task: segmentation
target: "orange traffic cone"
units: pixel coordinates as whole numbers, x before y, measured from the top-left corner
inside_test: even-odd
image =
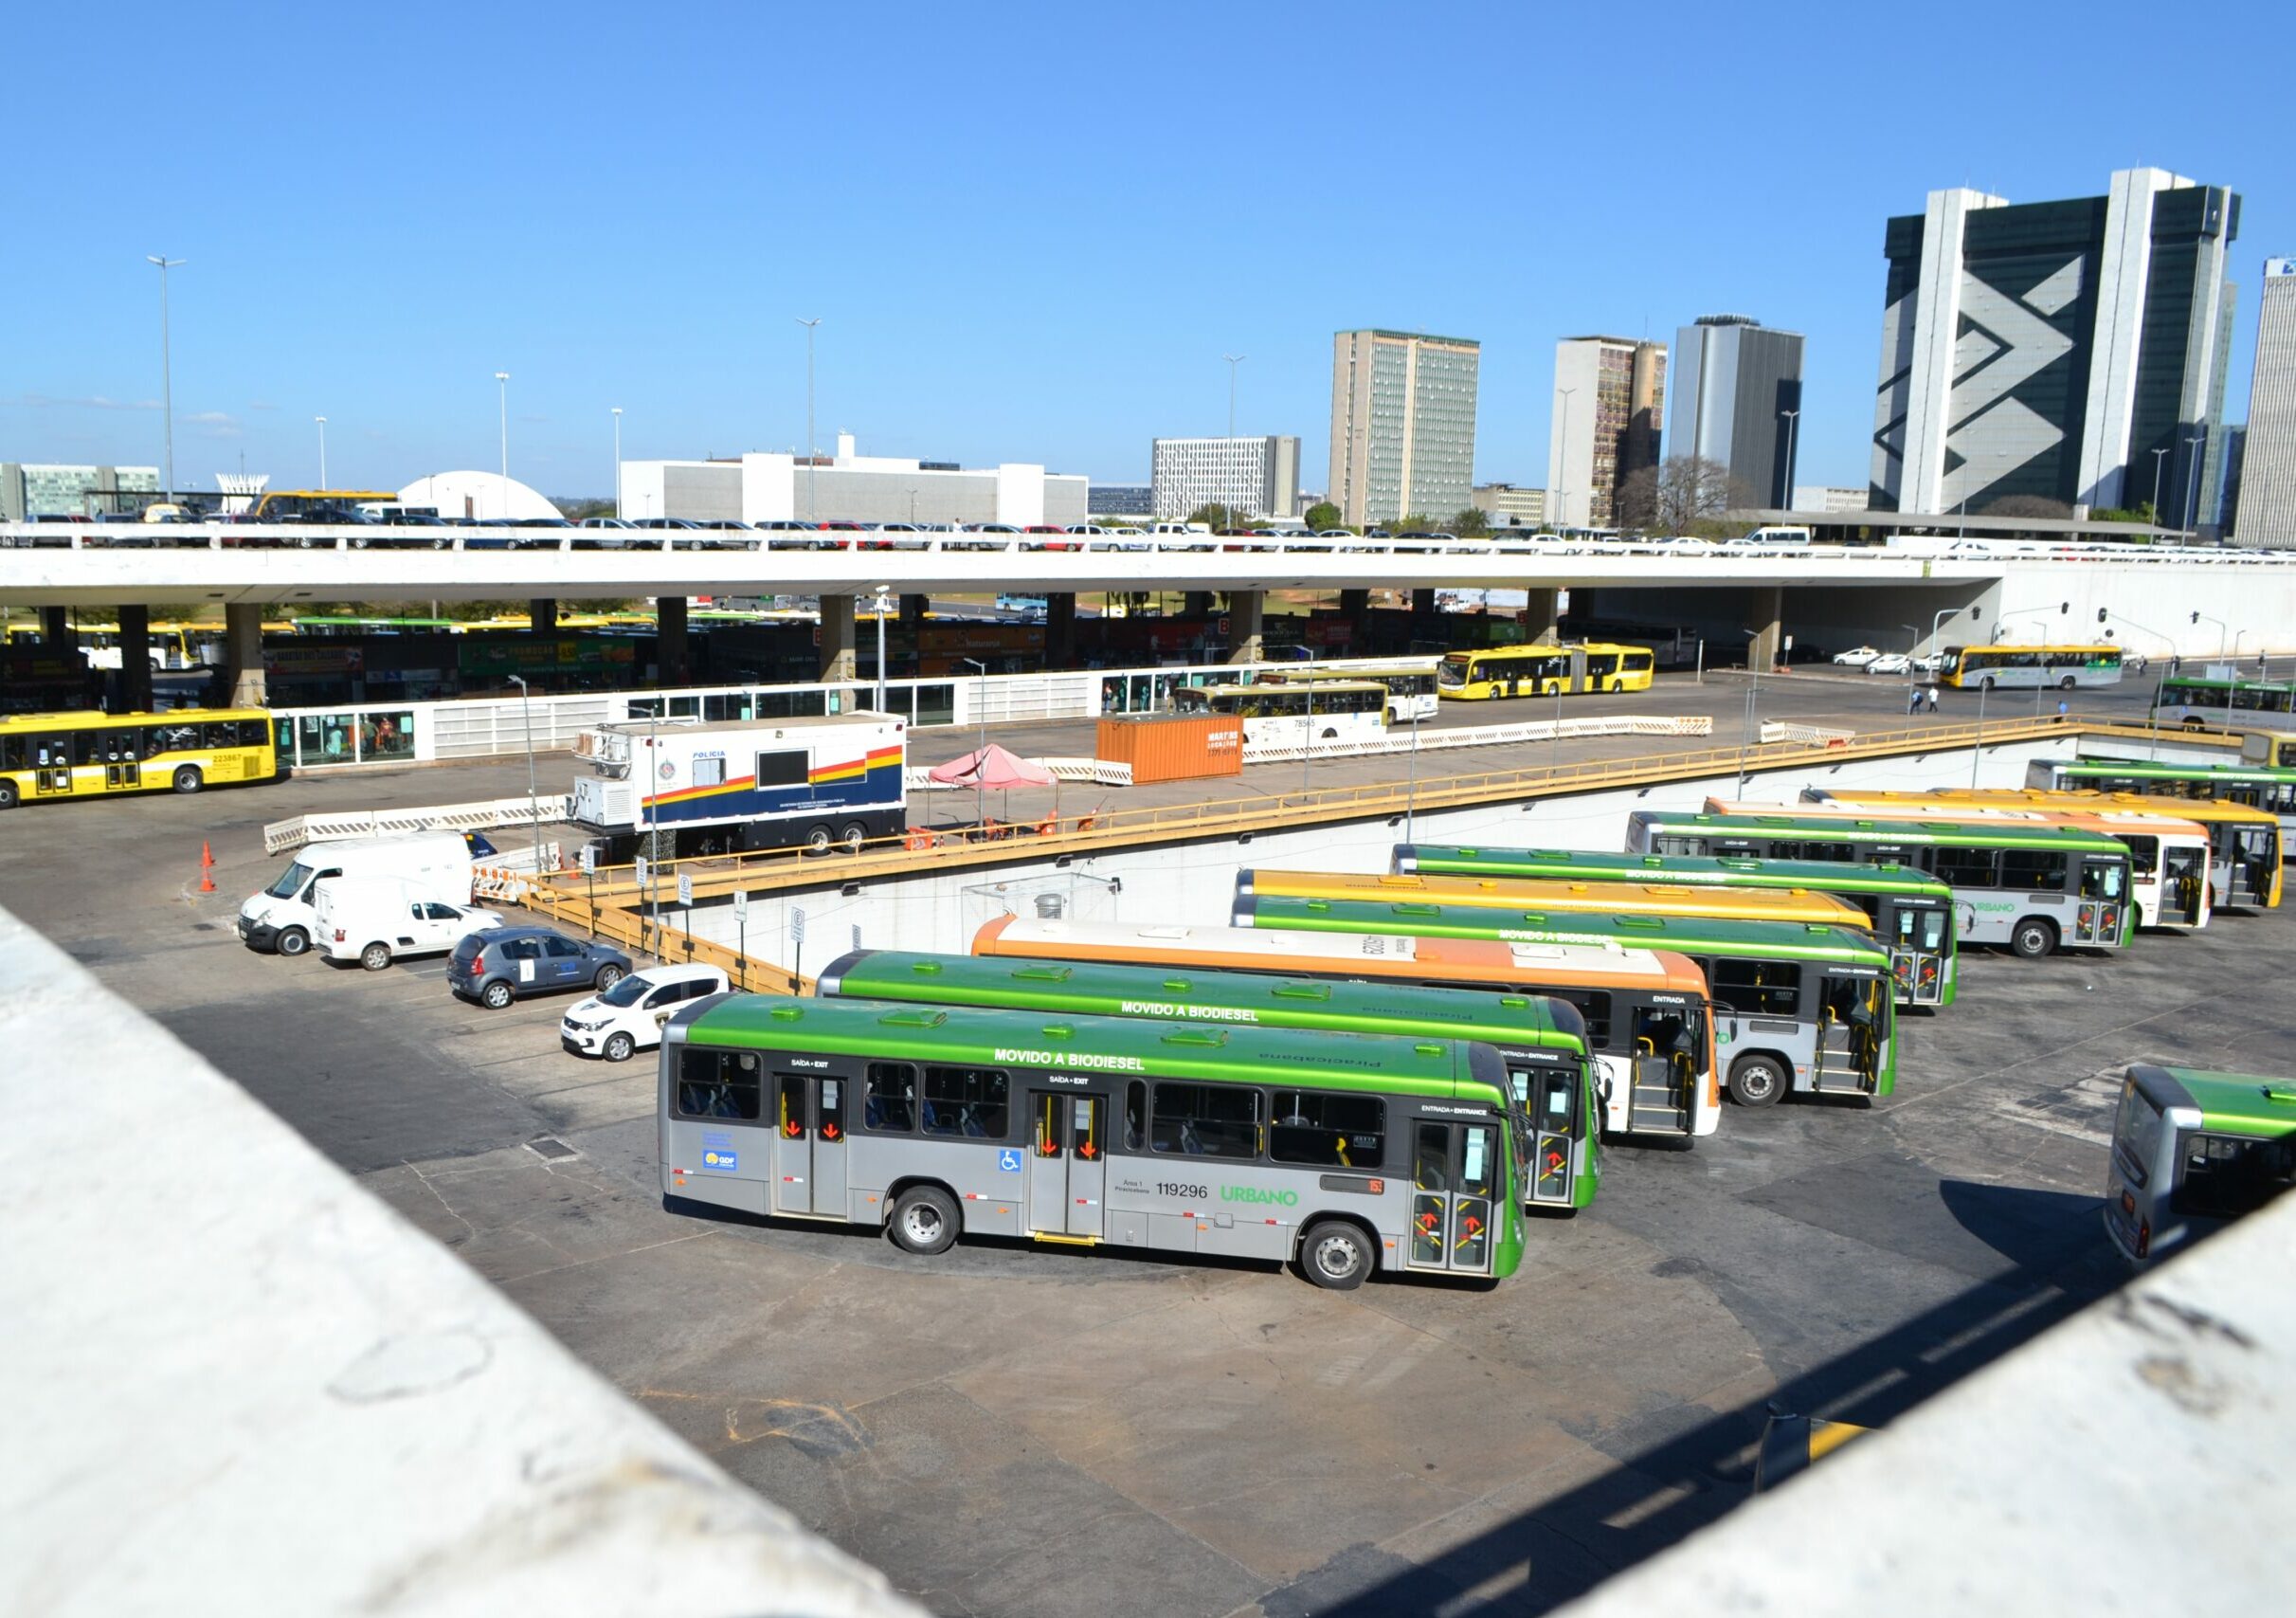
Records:
[[[202,875],[199,889],[200,893],[213,893],[217,890],[210,874],[214,864],[210,845],[204,840],[201,862]]]

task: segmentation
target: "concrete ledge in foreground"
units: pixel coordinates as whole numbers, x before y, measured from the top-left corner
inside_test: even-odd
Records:
[[[875,1573],[811,1536],[623,1400],[524,1315],[334,1169],[271,1114],[13,918],[0,912],[0,1011],[9,1031],[0,1123],[0,1373],[9,1407],[0,1481],[0,1613],[261,1612],[914,1614]]]

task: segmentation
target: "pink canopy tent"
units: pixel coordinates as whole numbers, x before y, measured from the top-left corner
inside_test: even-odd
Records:
[[[938,783],[975,787],[981,793],[992,789],[1006,791],[1015,787],[1055,786],[1054,822],[1058,820],[1058,779],[1040,763],[1020,757],[1000,745],[992,743],[930,769],[929,778]],[[1009,817],[1008,801],[1003,812]]]
[[[1007,790],[1018,787],[1056,785],[1056,778],[1051,772],[1034,761],[1021,758],[998,744],[992,743],[931,769],[928,775],[932,781],[953,785],[970,785],[988,790]]]

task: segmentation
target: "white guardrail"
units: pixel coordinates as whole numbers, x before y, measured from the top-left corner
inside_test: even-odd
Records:
[[[466,831],[565,823],[572,812],[571,793],[553,793],[454,805],[301,815],[267,824],[262,830],[266,853],[286,853],[312,843],[442,830]],[[515,852],[493,858],[497,864],[515,864]]]

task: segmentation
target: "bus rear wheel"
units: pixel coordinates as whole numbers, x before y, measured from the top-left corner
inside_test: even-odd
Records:
[[[859,822],[848,823],[841,829],[838,840],[851,855],[859,855],[864,852],[868,833],[866,827]]]
[[[1762,1055],[1753,1055],[1742,1059],[1732,1067],[1728,1080],[1728,1089],[1733,1100],[1741,1105],[1750,1107],[1763,1107],[1776,1103],[1785,1087],[1785,1076],[1777,1059]]]
[[[2017,922],[2012,933],[2011,948],[2017,956],[2030,959],[2045,956],[2054,952],[2058,941],[2057,930],[2049,920],[2039,918],[2024,918]]]
[[[2075,689],[2076,683],[2074,677],[2070,675],[2065,675],[2058,682],[2060,689],[2068,691]]]
[[[1301,1266],[1306,1278],[1320,1288],[1341,1291],[1356,1289],[1366,1280],[1376,1261],[1370,1243],[1359,1227],[1341,1220],[1327,1220],[1310,1227],[1302,1241]]]
[[[890,1227],[893,1241],[905,1251],[923,1256],[935,1256],[947,1250],[955,1243],[960,1227],[958,1210],[952,1197],[936,1187],[919,1185],[903,1191],[895,1203]]]
[[[834,844],[830,827],[825,825],[815,825],[807,829],[803,840],[803,851],[805,856],[812,857],[825,855]]]
[[[0,811],[14,807],[18,801],[18,791],[13,782],[6,779],[0,779]]]
[[[202,789],[204,778],[198,767],[190,765],[180,766],[173,773],[172,784],[174,791],[180,794],[195,793]]]

